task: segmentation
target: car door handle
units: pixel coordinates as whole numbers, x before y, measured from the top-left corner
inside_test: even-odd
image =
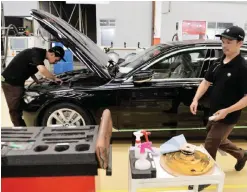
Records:
[[[188,86],[184,86],[184,89],[190,90],[193,89],[192,87]]]

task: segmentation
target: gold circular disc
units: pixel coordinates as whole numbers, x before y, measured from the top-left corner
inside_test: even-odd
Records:
[[[170,174],[176,176],[188,176],[207,175],[212,174],[213,171],[214,161],[204,153],[200,151],[196,150],[193,154],[186,154],[181,152],[181,151],[177,152],[169,153],[160,157],[160,163],[162,168]]]

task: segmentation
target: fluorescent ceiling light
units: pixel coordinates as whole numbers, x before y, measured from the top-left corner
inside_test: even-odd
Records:
[[[108,4],[111,2],[107,1],[94,0],[90,1],[79,0],[75,1],[66,1],[66,4]]]

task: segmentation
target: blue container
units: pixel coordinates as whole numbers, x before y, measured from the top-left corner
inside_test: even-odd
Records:
[[[65,72],[74,70],[73,69],[73,55],[71,51],[70,51],[65,47],[64,47],[62,43],[56,42],[54,43],[52,43],[52,47],[56,46],[60,46],[64,48],[65,52],[65,54],[64,58],[66,61],[66,62],[62,60],[56,64],[54,66],[54,72],[55,74],[59,74]]]

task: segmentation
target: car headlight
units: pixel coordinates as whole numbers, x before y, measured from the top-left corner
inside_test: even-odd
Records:
[[[27,103],[29,103],[39,96],[40,94],[36,92],[26,92],[23,98],[24,98],[25,103],[29,104]]]

